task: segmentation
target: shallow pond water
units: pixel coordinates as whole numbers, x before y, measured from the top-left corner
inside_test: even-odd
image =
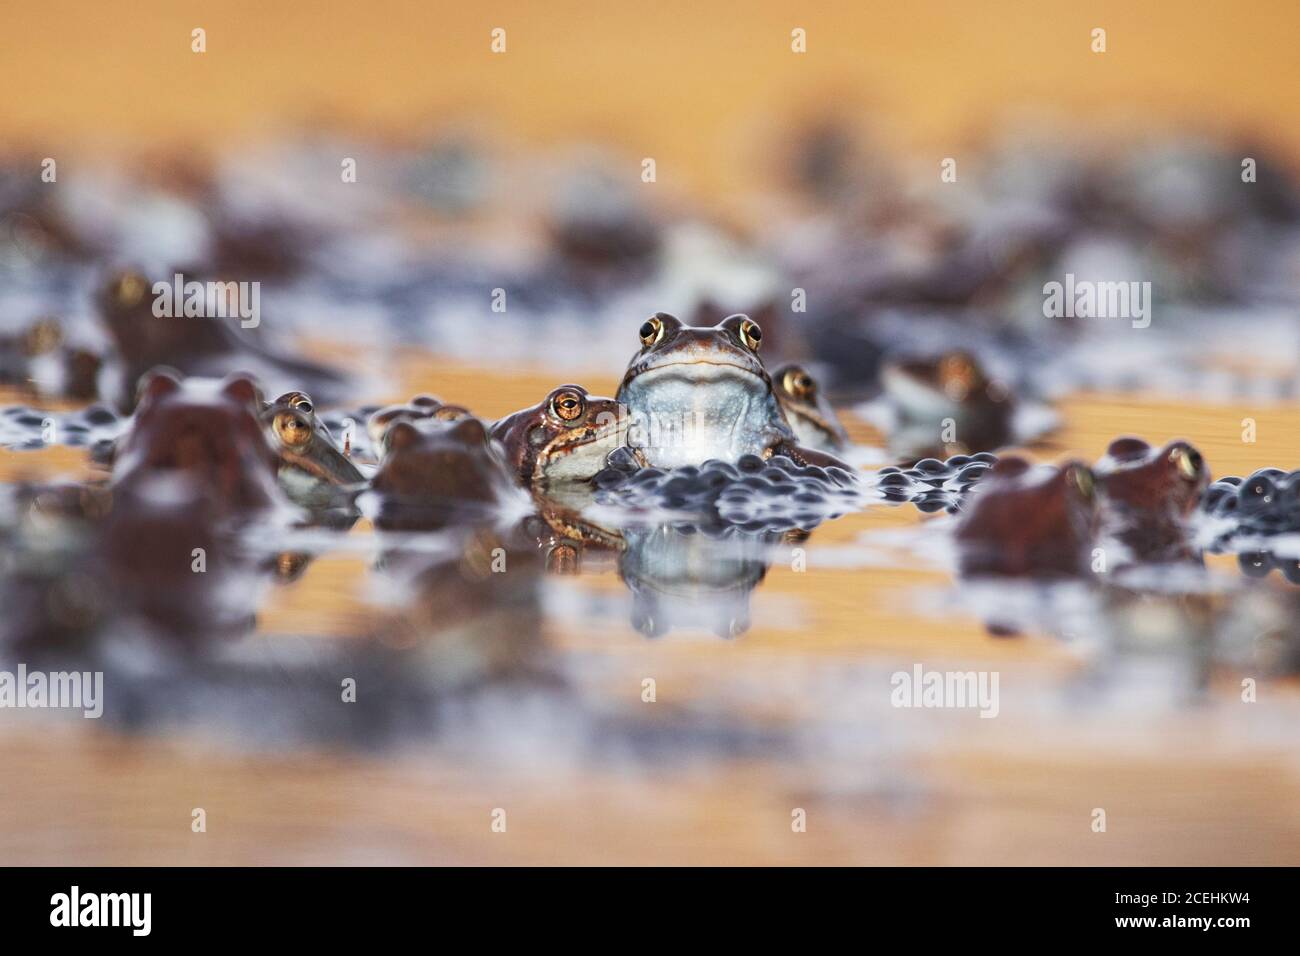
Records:
[[[1204,614],[1154,605],[1117,618],[1065,595],[1030,594],[1023,633],[994,637],[981,617],[1020,598],[956,586],[949,559],[951,516],[878,503],[819,525],[807,539],[743,547],[693,542],[687,573],[656,581],[661,635],[647,638],[630,578],[655,577],[655,550],[683,544],[649,528],[636,574],[614,553],[584,554],[579,575],[541,574],[536,591],[468,603],[437,587],[415,623],[439,633],[436,662],[469,660],[453,692],[427,700],[414,663],[402,674],[360,670],[358,693],[390,696],[340,723],[320,701],[336,699],[338,664],[400,604],[394,575],[375,571],[383,548],[366,520],[325,547],[296,580],[262,590],[255,634],[238,641],[220,667],[176,687],[165,674],[136,673],[131,719],[102,722],[25,717],[0,730],[6,795],[0,802],[0,856],[10,863],[47,861],[52,846],[85,863],[503,862],[1140,863],[1291,862],[1300,852],[1300,751],[1293,742],[1300,695],[1296,680],[1261,675],[1257,701],[1242,702],[1240,678],[1256,673],[1253,658],[1206,657],[1190,636],[1269,626],[1268,612],[1227,611],[1208,597]],[[1057,406],[1063,423],[1032,455],[1095,460],[1116,434],[1194,438],[1216,475],[1294,463],[1300,411],[1091,394],[1069,396]],[[490,418],[532,403],[557,380],[540,370],[474,368],[411,352],[382,401],[431,390]],[[917,668],[998,674],[997,720],[981,719],[978,711],[893,707],[891,677]],[[54,448],[0,454],[0,477],[77,474],[85,468],[83,451]],[[1244,580],[1232,555],[1209,557],[1211,576],[1232,594]],[[845,409],[854,441],[873,447],[882,437]],[[209,830],[191,833],[191,810],[202,799]],[[1274,573],[1256,589],[1282,595],[1289,587]],[[585,377],[592,392],[612,394],[613,378]],[[1257,420],[1257,442],[1241,442],[1241,420]],[[749,626],[732,637],[718,636],[740,615]],[[1091,829],[1095,808],[1106,810],[1107,832]],[[1118,632],[1157,636],[1146,642],[1116,642]],[[381,629],[400,651],[402,627]],[[493,830],[496,811],[505,810],[506,832]]]

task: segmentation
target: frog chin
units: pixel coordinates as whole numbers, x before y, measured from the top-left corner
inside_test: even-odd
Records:
[[[593,437],[573,445],[557,448],[538,469],[537,477],[548,482],[559,481],[580,481],[590,479],[605,466],[605,458],[624,443],[625,429],[620,427],[611,427]]]
[[[674,369],[658,370],[630,383],[623,399],[633,413],[637,428],[630,440],[653,466],[669,468],[698,464],[713,458],[733,461],[745,454],[764,454],[779,437],[781,417],[774,398],[763,379],[735,366],[711,365],[705,370],[692,366],[690,375]]]

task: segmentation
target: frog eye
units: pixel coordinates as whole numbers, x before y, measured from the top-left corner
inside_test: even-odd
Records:
[[[570,422],[578,419],[585,413],[585,401],[582,395],[572,390],[560,390],[552,397],[550,405],[552,414],[560,420]]]
[[[743,344],[756,353],[761,345],[763,333],[759,325],[751,320],[747,319],[741,323],[739,330],[739,335]]]
[[[1176,467],[1179,473],[1188,480],[1194,480],[1200,476],[1204,462],[1199,452],[1188,446],[1179,444],[1170,453],[1170,460]]]
[[[652,316],[640,327],[638,334],[643,346],[648,347],[654,345],[662,339],[665,327],[663,321],[657,316]]]
[[[280,412],[274,417],[272,426],[275,436],[285,445],[292,448],[301,448],[307,444],[311,436],[310,426],[302,416],[293,412]]]
[[[1095,482],[1094,477],[1090,469],[1077,465],[1071,467],[1071,478],[1078,490],[1085,499],[1091,500],[1095,492]]]
[[[143,298],[146,288],[146,280],[139,273],[129,272],[121,275],[115,284],[113,292],[120,306],[127,307],[134,306]]]
[[[813,379],[807,372],[796,366],[788,369],[783,376],[783,386],[787,392],[797,398],[804,399],[812,399],[816,389]]]

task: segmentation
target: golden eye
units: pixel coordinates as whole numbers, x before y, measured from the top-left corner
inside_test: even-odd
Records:
[[[1095,490],[1095,484],[1094,477],[1090,469],[1080,466],[1073,466],[1071,470],[1071,476],[1076,486],[1085,499],[1092,500]]]
[[[783,384],[786,391],[790,394],[801,399],[811,399],[815,392],[815,384],[809,374],[799,367],[793,367],[787,370],[783,378]]]
[[[551,411],[558,418],[564,421],[574,421],[580,418],[585,410],[585,402],[580,394],[570,391],[561,391],[552,398],[551,405]]]
[[[656,316],[651,316],[640,328],[638,334],[643,346],[648,347],[653,345],[660,341],[664,333],[664,323]]]
[[[742,343],[755,352],[760,349],[762,338],[762,331],[758,324],[747,319],[740,325],[739,334]]]
[[[1187,446],[1179,445],[1170,452],[1170,459],[1175,465],[1182,476],[1190,480],[1194,480],[1200,475],[1203,464],[1203,459],[1199,452]]]
[[[273,431],[277,438],[285,445],[292,448],[299,448],[305,446],[311,438],[311,428],[301,415],[294,412],[279,412],[273,420]]]
[[[135,273],[126,273],[118,280],[115,291],[116,297],[120,305],[127,307],[137,304],[143,297],[146,287],[146,283],[143,277]]]

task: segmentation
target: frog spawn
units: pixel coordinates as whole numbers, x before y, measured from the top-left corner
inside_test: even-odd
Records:
[[[1258,470],[1245,477],[1226,476],[1215,481],[1204,492],[1198,505],[1200,515],[1212,530],[1207,550],[1217,553],[1237,552],[1239,565],[1243,573],[1250,577],[1263,578],[1276,568],[1289,583],[1300,584],[1300,555],[1294,547],[1261,547],[1261,540],[1300,534],[1300,469],[1289,472],[1271,467]]]

